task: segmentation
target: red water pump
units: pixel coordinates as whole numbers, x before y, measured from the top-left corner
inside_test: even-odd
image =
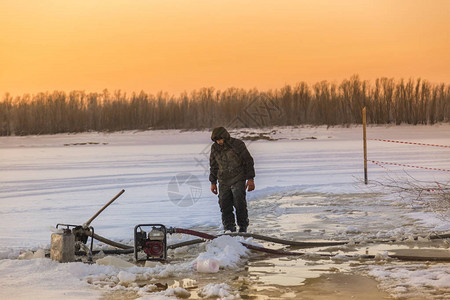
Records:
[[[161,224],[140,224],[135,226],[134,233],[134,241],[135,245],[134,249],[135,261],[146,260],[157,260],[161,261],[166,260],[167,256],[167,230],[165,226]],[[145,259],[141,259],[143,255],[138,256],[142,251],[145,255]]]

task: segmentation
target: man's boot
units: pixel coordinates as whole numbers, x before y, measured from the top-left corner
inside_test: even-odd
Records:
[[[236,226],[234,225],[226,225],[228,226],[224,226],[224,231],[236,232]]]

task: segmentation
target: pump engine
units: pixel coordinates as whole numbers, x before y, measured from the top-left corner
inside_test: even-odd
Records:
[[[135,226],[134,233],[134,253],[136,261],[145,260],[157,260],[161,261],[166,260],[167,256],[167,230],[165,226],[161,224],[140,224]],[[140,258],[144,255],[138,255],[143,253],[144,253],[145,259]]]

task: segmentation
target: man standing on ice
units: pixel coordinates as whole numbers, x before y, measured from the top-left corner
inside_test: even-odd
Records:
[[[224,229],[232,232],[236,232],[236,221],[239,227],[239,232],[246,232],[249,224],[246,197],[246,190],[251,191],[255,190],[254,178],[255,176],[254,163],[253,159],[246,147],[244,142],[238,139],[232,138],[228,132],[224,127],[218,127],[213,129],[211,138],[214,143],[211,147],[210,160],[210,174],[209,179],[211,183],[211,190],[214,194],[218,194],[217,181],[219,182],[219,203],[222,215],[222,222]],[[233,211],[235,207],[236,213],[236,220]]]

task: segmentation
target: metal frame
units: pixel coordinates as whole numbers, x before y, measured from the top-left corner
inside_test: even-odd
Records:
[[[87,227],[90,229],[92,234],[91,234],[90,238],[91,236],[90,250],[92,254],[93,249],[94,233],[94,228],[91,226]],[[65,224],[58,223],[56,226],[57,230],[59,226],[66,226],[68,230],[70,228],[83,227],[79,225]]]
[[[143,261],[143,259],[138,260],[138,254],[140,246],[138,245],[137,238],[138,230],[146,232],[141,228],[144,227],[157,227],[161,228],[164,234],[164,241],[163,239],[164,245],[164,251],[163,258],[149,258],[148,254],[146,254],[147,258],[144,260],[150,260],[163,261],[167,259],[167,228],[162,224],[139,224],[135,226],[134,231],[134,251],[135,261]]]

